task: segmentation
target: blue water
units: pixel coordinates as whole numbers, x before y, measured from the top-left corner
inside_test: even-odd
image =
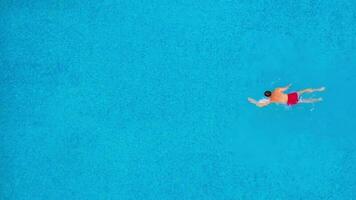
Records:
[[[105,0],[101,1],[1,0],[0,8],[0,199],[139,199],[203,199],[252,199],[356,199],[356,134],[355,130],[356,42],[356,2],[351,0],[297,1],[198,0],[192,1]],[[275,105],[260,109],[247,102],[247,97],[261,98],[265,90],[293,83],[291,90],[324,86],[328,89],[322,93],[309,94],[308,97],[323,97],[324,102],[290,107]]]

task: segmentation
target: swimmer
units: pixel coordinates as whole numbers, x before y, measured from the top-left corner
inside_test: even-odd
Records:
[[[289,84],[289,85],[285,87],[277,88],[272,92],[270,91],[266,91],[265,90],[264,95],[268,98],[262,99],[258,101],[252,98],[248,98],[248,101],[253,104],[254,104],[259,107],[264,107],[272,103],[283,104],[285,104],[291,106],[300,103],[314,103],[322,101],[322,98],[312,98],[300,99],[301,95],[306,93],[321,92],[325,90],[325,87],[323,87],[315,89],[310,88],[287,94],[283,93],[290,88],[291,84]]]

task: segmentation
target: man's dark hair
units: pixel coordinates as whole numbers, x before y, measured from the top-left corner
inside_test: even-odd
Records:
[[[266,97],[270,97],[272,93],[271,91],[265,91],[264,94]]]

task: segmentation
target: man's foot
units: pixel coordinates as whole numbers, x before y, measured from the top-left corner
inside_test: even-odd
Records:
[[[314,91],[316,91],[321,92],[325,90],[327,88],[324,87],[320,87],[322,88],[314,89]]]
[[[323,100],[322,98],[308,98],[306,99],[300,99],[300,101],[298,102],[303,103],[314,103],[319,102]]]

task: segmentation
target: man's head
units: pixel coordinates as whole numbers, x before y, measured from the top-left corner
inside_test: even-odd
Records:
[[[270,91],[265,91],[264,94],[266,97],[270,97],[272,94],[272,92]]]

